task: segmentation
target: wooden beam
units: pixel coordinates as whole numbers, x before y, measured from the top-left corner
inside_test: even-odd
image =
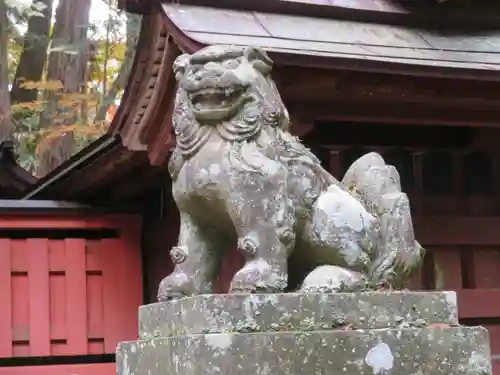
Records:
[[[277,70],[281,95],[287,100],[301,100],[323,102],[331,102],[336,99],[351,100],[362,99],[397,101],[410,101],[427,103],[431,105],[449,104],[459,108],[466,103],[477,109],[482,108],[494,108],[500,93],[500,82],[484,82],[469,80],[440,79],[389,74],[358,72],[350,72],[320,69],[313,69],[307,70],[296,67],[279,67]]]
[[[418,216],[413,219],[417,240],[424,245],[461,246],[500,246],[500,217],[496,216],[480,217],[452,216]]]
[[[297,115],[306,118],[315,118],[316,120],[360,122],[394,124],[401,125],[407,124],[414,125],[433,125],[483,127],[500,128],[500,109],[480,110],[465,107],[452,109],[444,107],[434,107],[429,104],[417,103],[389,103],[385,101],[355,100],[339,100],[327,103],[296,101],[284,101],[288,108],[294,108]]]

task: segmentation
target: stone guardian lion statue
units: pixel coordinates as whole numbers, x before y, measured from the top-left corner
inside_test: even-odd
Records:
[[[424,251],[414,238],[408,198],[401,190],[399,176],[395,168],[386,164],[380,155],[371,152],[354,162],[340,183],[321,166],[319,160],[290,133],[290,118],[271,75],[273,63],[266,53],[259,48],[231,46],[209,46],[193,54],[178,57],[173,67],[178,83],[173,118],[177,146],[168,164],[173,183],[173,196],[180,213],[180,229],[178,245],[171,250],[175,270],[161,282],[158,295],[160,301],[179,297],[210,293],[225,254],[236,246],[246,259],[245,265],[235,274],[230,286],[230,293],[272,293],[298,288],[302,291],[339,291],[360,283],[385,283],[396,288],[401,287],[421,261]]]

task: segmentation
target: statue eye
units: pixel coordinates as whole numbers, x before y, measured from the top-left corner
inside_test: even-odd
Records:
[[[240,63],[235,59],[231,59],[229,60],[225,60],[222,64],[223,67],[226,68],[230,69],[234,69],[238,67]]]

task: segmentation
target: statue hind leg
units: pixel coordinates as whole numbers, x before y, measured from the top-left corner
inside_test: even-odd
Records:
[[[342,184],[353,188],[361,201],[370,212],[377,216],[379,224],[379,233],[377,243],[377,253],[370,271],[370,277],[373,282],[384,283],[396,288],[402,288],[409,279],[413,271],[419,267],[424,255],[423,249],[415,239],[409,201],[407,195],[402,192],[399,175],[395,167],[388,165],[380,155],[372,152],[365,155],[354,162],[344,176]]]

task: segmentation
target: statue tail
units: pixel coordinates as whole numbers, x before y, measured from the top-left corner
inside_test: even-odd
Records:
[[[413,271],[419,267],[422,261],[425,251],[415,239],[409,201],[407,195],[401,191],[400,177],[395,167],[386,164],[381,155],[372,152],[361,157],[353,163],[344,176],[342,183],[350,192],[358,197],[368,211],[374,216],[378,218],[377,229],[373,239],[374,245],[374,264],[371,270],[370,275],[373,281],[386,281],[396,288],[401,288],[410,277]]]

